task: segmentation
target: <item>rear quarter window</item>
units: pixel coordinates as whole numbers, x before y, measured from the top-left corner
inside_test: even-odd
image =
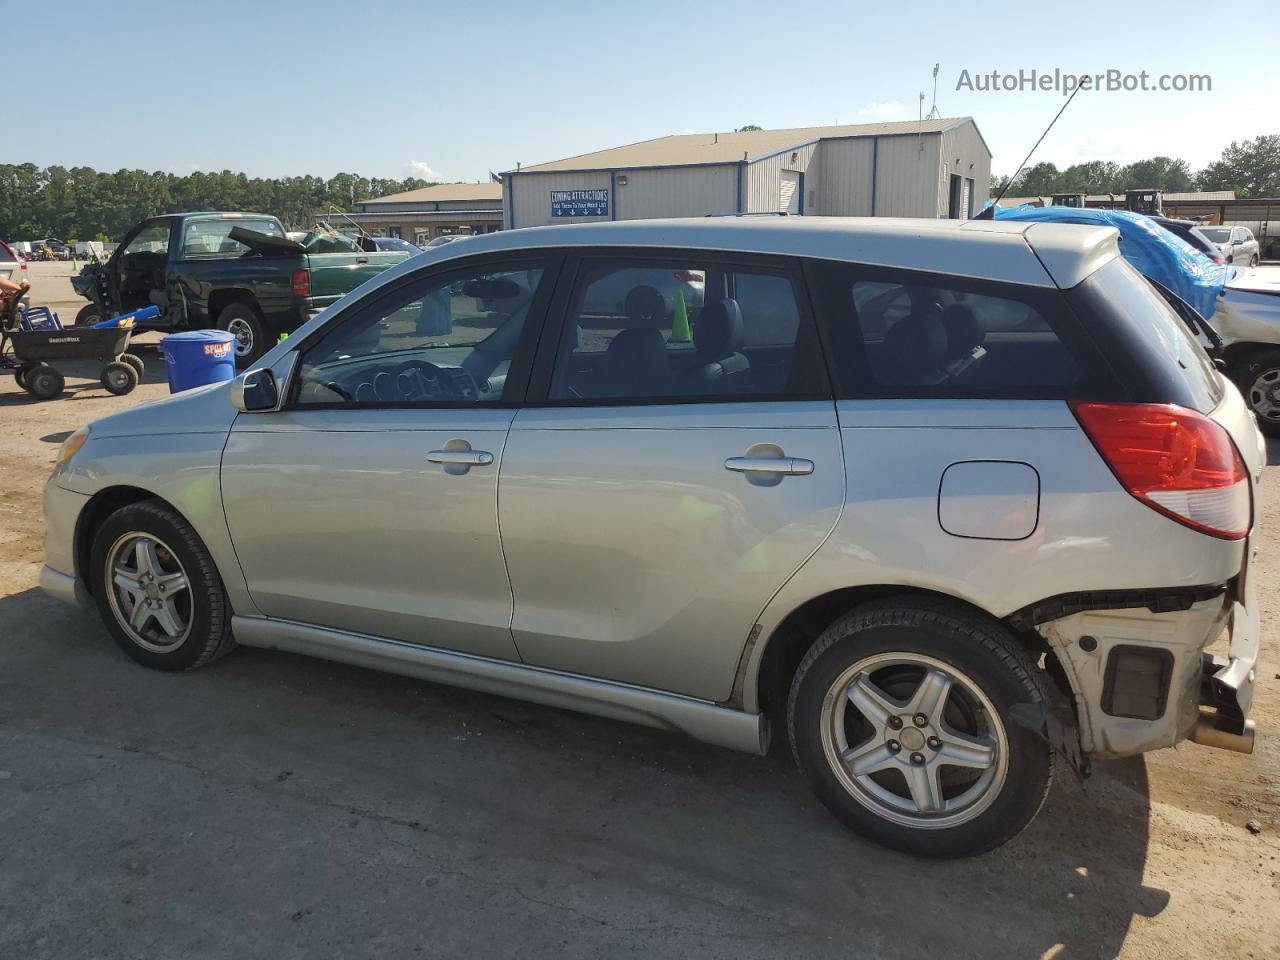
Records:
[[[1069,292],[1077,310],[1090,326],[1133,390],[1132,399],[1145,402],[1175,403],[1208,413],[1222,401],[1224,384],[1213,362],[1186,324],[1161,296],[1128,262],[1118,256]]]
[[[858,265],[817,262],[813,266],[814,288],[833,351],[835,371],[843,396],[918,396],[1075,398],[1113,396],[1117,389],[1104,362],[1065,306],[1059,291]]]

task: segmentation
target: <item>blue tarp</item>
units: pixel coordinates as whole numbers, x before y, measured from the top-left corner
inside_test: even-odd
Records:
[[[1140,273],[1160,283],[1192,306],[1206,319],[1212,318],[1219,292],[1234,272],[1232,267],[1215,263],[1207,256],[1143,215],[1127,211],[1054,206],[1038,207],[1024,205],[1010,209],[997,208],[994,215],[997,220],[1038,221],[1110,226],[1120,230],[1119,250],[1122,255]]]

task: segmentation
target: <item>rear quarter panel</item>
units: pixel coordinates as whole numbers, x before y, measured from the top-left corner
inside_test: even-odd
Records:
[[[1225,581],[1240,571],[1243,543],[1218,540],[1195,532],[1146,507],[1123,490],[1063,401],[912,400],[848,400],[837,403],[846,469],[846,506],[830,538],[769,603],[760,620],[761,636],[768,638],[789,613],[812,598],[844,587],[892,585],[924,589],[963,600],[998,618],[1057,594],[1091,590],[1202,585]],[[1032,534],[1018,541],[948,535],[939,522],[939,491],[942,474],[953,463],[987,460],[1029,463],[1040,476],[1039,514]],[[766,643],[751,650],[747,677],[756,677]],[[753,682],[744,686],[744,709],[758,710]]]

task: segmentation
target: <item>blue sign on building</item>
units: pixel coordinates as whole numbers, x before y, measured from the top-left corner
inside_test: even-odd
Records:
[[[563,217],[588,217],[609,216],[609,189],[592,189],[588,190],[551,190],[551,214],[552,218]]]

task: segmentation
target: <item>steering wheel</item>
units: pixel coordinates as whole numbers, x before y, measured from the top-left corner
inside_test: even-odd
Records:
[[[431,389],[430,384],[435,383],[437,391],[442,390],[444,383],[440,367],[428,361],[415,358],[403,362],[392,371],[391,378],[394,388],[400,396],[396,399],[410,400],[427,398]]]

